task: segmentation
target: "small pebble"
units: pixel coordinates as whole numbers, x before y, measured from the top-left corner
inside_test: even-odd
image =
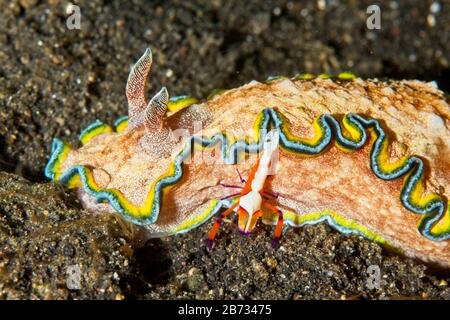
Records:
[[[436,24],[436,20],[434,15],[430,14],[427,17],[427,22],[430,27],[434,27]]]
[[[168,69],[166,72],[166,76],[167,78],[171,78],[174,74],[173,70],[172,69]]]
[[[324,10],[326,7],[326,1],[324,0],[318,0],[317,2],[317,6],[319,10]]]
[[[441,7],[440,3],[438,2],[433,2],[430,7],[430,12],[434,14],[438,13],[440,11]]]
[[[281,10],[279,7],[277,7],[273,9],[273,14],[276,16],[280,16],[282,11]]]
[[[442,281],[441,279],[438,285],[438,286],[443,287],[447,286],[448,285],[447,280],[446,282],[443,278]]]

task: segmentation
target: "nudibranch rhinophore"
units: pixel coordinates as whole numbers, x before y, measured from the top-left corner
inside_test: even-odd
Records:
[[[186,232],[206,221],[219,211],[232,207],[240,200],[240,224],[249,232],[260,218],[266,224],[279,224],[280,216],[284,225],[301,226],[325,221],[341,232],[359,234],[385,245],[397,248],[407,256],[450,268],[450,209],[448,204],[450,171],[450,108],[445,96],[434,84],[417,81],[397,81],[363,80],[345,72],[334,78],[325,75],[316,77],[306,74],[291,78],[277,77],[262,83],[254,81],[235,89],[217,92],[203,101],[187,96],[170,98],[164,87],[147,103],[145,86],[152,62],[152,52],[148,49],[131,70],[127,84],[128,116],[119,118],[112,127],[97,120],[80,134],[80,146],[77,150],[55,138],[52,144],[52,153],[45,170],[46,176],[76,190],[84,206],[94,212],[117,212],[126,219],[143,227],[151,238]],[[257,163],[267,150],[264,143],[268,132],[274,131],[278,142],[276,169],[269,176],[266,169],[268,159],[264,160],[264,167]],[[242,194],[230,197],[230,187],[240,183],[236,173],[237,169],[245,176],[266,174],[251,182],[249,197]],[[258,192],[277,195],[264,200],[271,206],[264,206]]]

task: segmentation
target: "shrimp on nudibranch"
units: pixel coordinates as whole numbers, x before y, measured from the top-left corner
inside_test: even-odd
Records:
[[[183,233],[199,226],[216,214],[225,210],[214,224],[208,238],[212,242],[223,218],[235,210],[239,229],[246,234],[254,230],[258,220],[275,226],[275,243],[280,236],[284,224],[295,227],[326,222],[340,232],[358,234],[389,247],[395,247],[405,255],[450,268],[450,207],[448,203],[450,192],[450,108],[445,95],[435,84],[411,80],[396,81],[366,80],[345,73],[333,78],[326,76],[299,75],[292,78],[280,77],[261,82],[254,81],[235,89],[218,91],[202,100],[187,96],[170,97],[165,87],[147,101],[145,88],[152,61],[152,52],[148,49],[132,68],[126,86],[129,116],[119,118],[112,127],[97,120],[80,134],[80,148],[74,148],[55,137],[52,144],[52,153],[45,171],[47,177],[76,190],[84,207],[93,212],[116,213],[140,227],[148,237],[158,237]],[[234,185],[236,168],[248,179],[240,192],[230,196],[224,185]],[[269,172],[275,153],[277,157],[275,175]],[[268,139],[277,144],[268,144]]]
[[[231,212],[235,211],[238,216],[238,229],[242,234],[247,235],[253,231],[258,221],[263,215],[263,207],[279,216],[278,217],[272,245],[277,245],[281,235],[283,224],[283,218],[282,211],[272,205],[268,200],[278,197],[268,190],[268,179],[269,175],[273,175],[275,172],[274,154],[278,151],[279,139],[279,135],[277,131],[271,131],[265,136],[262,157],[252,166],[247,180],[242,179],[239,173],[240,180],[246,184],[242,187],[231,185],[224,185],[225,187],[242,189],[241,193],[229,195],[220,199],[223,200],[233,197],[238,197],[238,200],[220,215],[214,224],[206,240],[209,247],[211,248],[215,237],[223,219],[227,217]]]

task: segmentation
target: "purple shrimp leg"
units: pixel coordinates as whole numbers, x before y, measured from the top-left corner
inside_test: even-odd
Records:
[[[238,168],[236,166],[236,170],[240,179],[241,183],[246,183],[246,180],[242,178],[242,177]]]
[[[231,184],[218,183],[222,186],[228,188],[242,189],[243,187],[244,186],[230,185]],[[246,180],[242,178],[242,177],[237,167],[236,170],[240,179],[241,183],[246,183]]]
[[[235,188],[240,189],[244,188],[242,186],[232,185],[220,183],[218,183],[222,186],[228,188]]]
[[[221,198],[220,199],[220,200],[224,200],[235,197],[241,194],[239,193],[235,193]]]

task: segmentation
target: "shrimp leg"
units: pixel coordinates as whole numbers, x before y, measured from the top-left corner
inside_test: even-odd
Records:
[[[278,245],[281,235],[283,226],[283,216],[282,211],[270,204],[266,202],[263,202],[262,205],[271,211],[278,214],[278,219],[277,224],[275,230],[274,237],[272,242],[272,246],[275,247]]]
[[[210,249],[212,248],[212,245],[218,230],[220,227],[222,220],[226,217],[239,205],[239,201],[238,201],[228,208],[227,210],[220,214],[209,233],[208,237],[205,241]]]

